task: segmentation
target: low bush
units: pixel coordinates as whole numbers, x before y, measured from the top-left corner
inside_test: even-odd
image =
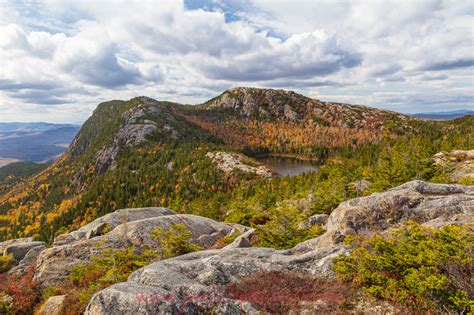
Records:
[[[132,246],[124,249],[109,249],[103,250],[99,256],[93,256],[90,263],[79,265],[72,268],[68,277],[69,283],[61,289],[67,293],[66,303],[67,305],[67,314],[79,314],[83,312],[93,294],[107,287],[119,282],[124,282],[132,272],[162,258],[167,258],[176,256],[202,249],[202,248],[194,244],[189,243],[191,234],[184,224],[177,224],[172,226],[166,232],[161,228],[155,229],[151,234],[154,238],[158,240],[158,250],[150,249],[145,246],[139,249]]]
[[[341,255],[335,259],[333,268],[340,280],[353,284],[376,298],[397,302],[408,307],[414,311],[454,312],[464,314],[474,311],[474,293],[472,279],[474,272],[473,264],[474,242],[472,234],[468,227],[456,226],[446,226],[438,230],[424,227],[414,222],[409,222],[404,226],[392,232],[389,237],[374,236],[370,238],[351,238],[350,242],[355,247],[349,256]]]
[[[298,313],[304,311],[317,314],[339,312],[346,308],[348,302],[351,295],[351,288],[348,286],[333,279],[321,278],[306,274],[290,272],[268,271],[263,271],[242,279],[238,282],[229,284],[226,289],[226,296],[231,298],[249,302],[259,310],[273,314],[284,314],[290,311]]]
[[[91,258],[91,263],[79,265],[72,268],[68,277],[72,290],[78,290],[72,295],[75,299],[68,299],[69,308],[76,308],[78,313],[82,312],[93,294],[115,283],[126,281],[129,275],[134,271],[149,264],[157,259],[156,252],[148,249],[137,250],[133,247],[129,247],[121,250],[108,249],[103,251],[100,256],[95,256]]]
[[[172,226],[166,231],[163,230],[163,228],[157,228],[151,232],[152,237],[157,240],[160,244],[159,254],[162,259],[165,259],[182,255],[192,252],[202,250],[203,248],[197,245],[190,242],[191,237],[192,235],[190,231],[185,228],[187,227],[183,224],[177,224]]]
[[[291,248],[304,241],[319,236],[324,233],[325,230],[319,226],[314,226],[308,229],[300,227],[300,223],[304,221],[304,214],[295,207],[287,207],[279,209],[275,212],[270,221],[261,226],[257,226],[256,236],[259,240],[257,246],[277,248],[278,249],[286,249]]]
[[[29,266],[26,271],[26,272],[19,276],[7,274],[0,274],[0,295],[3,295],[2,300],[4,302],[0,302],[0,310],[2,314],[16,314],[20,315],[33,313],[34,306],[38,304],[41,298],[40,295],[41,291],[38,283],[33,280],[34,272],[33,266]]]

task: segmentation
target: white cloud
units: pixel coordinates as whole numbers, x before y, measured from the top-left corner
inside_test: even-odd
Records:
[[[60,118],[85,119],[95,104],[107,99],[127,98],[142,94],[157,98],[190,103],[200,102],[231,86],[242,85],[285,87],[311,96],[359,103],[398,110],[429,111],[472,106],[472,85],[474,4],[461,1],[325,1],[243,0],[239,2],[204,1],[200,9],[194,2],[192,11],[179,1],[64,1],[44,0],[35,2],[3,1],[0,16],[0,103],[0,121],[52,119],[56,107]]]

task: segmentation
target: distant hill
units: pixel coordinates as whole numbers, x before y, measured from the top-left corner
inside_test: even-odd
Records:
[[[474,114],[474,110],[457,110],[453,111],[433,112],[425,113],[421,113],[411,114],[412,116],[423,119],[440,120],[450,120],[465,116],[466,115],[470,115]]]
[[[81,126],[66,124],[55,124],[39,122],[33,123],[0,123],[0,160],[13,159],[25,161],[42,163],[54,159],[58,155],[64,152]],[[11,163],[16,160],[11,160]],[[7,162],[2,164],[8,164]]]
[[[0,167],[0,193],[6,190],[9,186],[14,184],[19,181],[32,175],[46,168],[50,164],[39,164],[31,162],[15,162],[7,165],[3,167]]]

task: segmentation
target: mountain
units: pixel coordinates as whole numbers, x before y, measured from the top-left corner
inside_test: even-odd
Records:
[[[183,112],[186,118],[223,139],[226,144],[249,153],[255,153],[255,149],[262,153],[287,153],[318,158],[312,148],[354,145],[359,145],[378,142],[388,134],[415,131],[414,126],[417,122],[410,117],[397,113],[363,106],[319,101],[303,96],[291,91],[240,87],[226,91],[217,97],[201,105],[186,108]]]
[[[119,314],[133,311],[153,314],[162,312],[231,313],[309,311],[334,312],[380,310],[380,303],[387,303],[392,313],[403,312],[400,305],[390,304],[400,291],[414,310],[425,304],[443,311],[463,312],[473,295],[464,291],[471,279],[472,233],[460,225],[472,221],[473,183],[474,115],[447,121],[427,121],[396,113],[357,105],[322,102],[289,91],[235,87],[207,102],[194,106],[156,100],[141,96],[127,101],[117,100],[101,103],[82,127],[66,151],[57,161],[27,178],[0,187],[0,294],[0,313],[29,313],[50,314],[64,310],[71,314]],[[280,177],[259,161],[262,155],[268,158],[306,160],[317,165],[312,172]],[[275,292],[291,297],[282,303],[281,295],[264,302],[261,295]],[[338,295],[336,302],[313,295],[329,293]],[[259,301],[248,296],[248,292],[258,292]],[[208,303],[211,295],[219,300]]]
[[[161,206],[183,213],[190,213],[243,224],[264,226],[265,233],[260,242],[284,249],[311,236],[312,231],[300,231],[298,224],[310,214],[329,212],[342,201],[362,193],[352,182],[366,178],[371,183],[368,192],[386,189],[411,179],[445,178],[442,172],[431,168],[430,156],[442,150],[470,148],[473,144],[473,122],[469,117],[447,122],[424,121],[397,113],[363,106],[317,101],[290,91],[249,88],[234,88],[207,102],[193,107],[139,96],[128,101],[117,100],[101,103],[79,131],[66,152],[57,161],[41,172],[13,186],[0,197],[0,239],[31,236],[51,243],[57,234],[75,229],[119,208]],[[289,178],[270,176],[254,158],[262,155],[288,156],[319,161],[322,165],[317,172]],[[275,240],[281,227],[295,229],[288,238]],[[279,222],[291,214],[292,225]]]
[[[56,158],[59,154],[63,153],[72,140],[79,129],[77,125],[41,123],[0,123],[0,159],[12,158],[18,160],[42,163]]]
[[[410,114],[413,116],[419,118],[425,119],[442,120],[450,120],[462,117],[466,115],[474,115],[474,110],[456,110],[452,111],[434,112]]]

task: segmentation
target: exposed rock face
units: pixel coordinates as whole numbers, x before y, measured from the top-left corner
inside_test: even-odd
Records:
[[[105,215],[82,227],[78,230],[71,232],[71,233],[58,236],[53,245],[63,245],[75,240],[88,239],[101,234],[106,228],[110,231],[119,225],[124,223],[168,215],[176,214],[175,212],[166,208],[154,207],[148,208],[131,208],[121,209]]]
[[[191,242],[206,248],[211,248],[222,237],[226,236],[233,230],[234,226],[230,224],[220,223],[210,219],[193,215],[177,214],[165,208],[145,208],[143,209],[126,209],[117,211],[100,218],[77,231],[70,233],[75,236],[69,236],[65,240],[56,242],[56,245],[41,252],[36,263],[35,279],[45,286],[51,286],[60,284],[74,265],[87,263],[93,255],[99,255],[104,249],[119,249],[131,246],[139,248],[146,245],[153,250],[159,246],[157,241],[151,237],[150,232],[159,227],[167,229],[176,224],[184,224],[188,230],[192,233]],[[106,222],[110,228],[110,232],[89,239],[84,236],[90,231],[102,226]]]
[[[243,116],[264,118],[271,119],[282,119],[289,122],[297,122],[306,121],[310,123],[318,124],[322,123],[339,127],[383,129],[384,123],[386,120],[398,119],[403,122],[415,119],[410,117],[392,112],[380,110],[360,105],[349,105],[340,103],[324,102],[306,97],[298,94],[292,91],[241,87],[237,87],[226,91],[224,93],[202,105],[206,108],[224,108],[231,109]]]
[[[227,284],[262,270],[307,272],[311,274],[329,274],[330,259],[346,251],[346,247],[338,245],[326,248],[322,248],[299,255],[292,255],[287,251],[264,248],[237,248],[205,251],[193,253],[162,261],[156,263],[141,269],[132,274],[127,282],[112,286],[100,292],[93,297],[85,314],[93,315],[104,314],[149,314],[177,312],[195,314],[213,310],[220,314],[230,314],[251,313],[255,311],[251,306],[240,301],[224,297],[224,289]]]
[[[28,266],[34,263],[41,252],[45,249],[45,245],[40,245],[34,247],[30,249],[24,257],[18,264],[18,265],[9,270],[8,273],[13,274],[19,275],[27,271]]]
[[[265,166],[257,163],[249,158],[244,156],[240,154],[224,152],[209,152],[205,155],[208,157],[216,164],[219,169],[228,174],[230,174],[235,171],[241,171],[247,173],[252,173],[262,177],[271,178],[273,175],[271,171]]]
[[[324,214],[318,214],[311,216],[302,224],[302,228],[310,228],[316,225],[319,226],[325,226],[328,220],[329,216],[330,215]]]
[[[127,282],[114,285],[96,294],[92,299],[86,311],[87,315],[112,314],[149,314],[173,312],[197,313],[215,310],[219,313],[230,314],[248,313],[257,312],[250,306],[224,296],[225,286],[242,278],[263,270],[278,271],[295,271],[324,276],[332,276],[331,259],[342,253],[347,253],[349,249],[341,243],[346,235],[389,230],[410,219],[414,219],[427,225],[437,227],[449,224],[469,223],[474,215],[474,186],[431,184],[421,181],[412,181],[393,189],[366,197],[357,198],[343,203],[327,218],[327,232],[320,237],[304,242],[289,250],[284,251],[266,248],[236,248],[232,246],[219,250],[209,250],[189,254],[155,263],[132,273]],[[209,296],[218,297],[209,303]]]
[[[2,253],[3,255],[5,248],[6,248],[12,245],[16,245],[33,242],[34,241],[32,237],[27,237],[29,238],[22,238],[9,240],[2,242],[0,242],[0,253]]]
[[[225,248],[227,249],[232,248],[240,248],[251,247],[251,239],[255,233],[255,229],[249,229],[244,233],[240,235],[230,244],[224,247]]]
[[[301,243],[295,248],[326,246],[341,243],[345,236],[370,232],[385,231],[409,220],[414,220],[428,226],[438,227],[450,224],[468,223],[474,215],[474,186],[435,184],[428,183],[421,181],[413,181],[381,193],[375,193],[369,196],[354,199],[341,203],[331,214],[326,225],[327,232],[318,238]]]
[[[454,150],[448,153],[440,152],[434,155],[432,159],[434,163],[443,168],[447,168],[450,175],[450,179],[455,182],[460,182],[458,181],[465,180],[470,182],[474,182],[474,150]]]
[[[122,114],[122,124],[118,130],[114,135],[114,139],[112,145],[102,148],[96,155],[96,169],[99,174],[116,167],[115,158],[119,151],[120,146],[131,147],[137,146],[147,141],[147,136],[161,128],[171,133],[172,138],[177,139],[180,134],[168,124],[159,124],[154,121],[146,118],[155,116],[167,120],[167,122],[176,120],[168,111],[164,109],[163,104],[157,101],[147,97],[140,97],[141,104],[130,109]]]

